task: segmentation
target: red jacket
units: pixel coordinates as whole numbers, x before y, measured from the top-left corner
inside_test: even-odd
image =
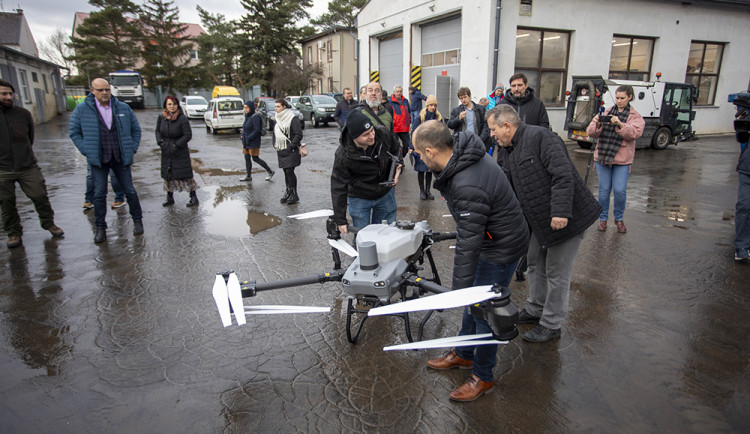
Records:
[[[398,100],[392,94],[391,99],[391,103],[393,110],[393,115],[394,133],[409,132],[411,119],[410,114],[410,106],[409,102],[405,97]]]

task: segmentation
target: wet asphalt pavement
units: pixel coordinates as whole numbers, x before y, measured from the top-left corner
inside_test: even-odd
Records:
[[[201,204],[197,209],[186,208],[187,193],[176,193],[174,207],[164,208],[158,149],[153,134],[157,111],[138,111],[144,134],[132,173],[144,212],[145,236],[134,237],[127,207],[108,211],[108,242],[93,244],[93,211],[82,212],[86,164],[67,136],[69,114],[37,127],[35,149],[64,238],[53,239],[41,229],[30,201],[18,191],[25,247],[9,250],[0,245],[0,432],[696,432],[747,432],[750,421],[750,322],[750,265],[733,262],[734,210],[737,186],[736,164],[739,148],[732,136],[706,137],[662,151],[638,151],[628,187],[627,235],[589,229],[575,263],[568,317],[560,340],[534,345],[517,338],[499,349],[495,389],[473,403],[451,403],[447,394],[464,381],[467,371],[438,372],[427,369],[424,361],[444,351],[382,352],[384,346],[407,341],[400,318],[382,317],[369,319],[356,346],[345,339],[346,299],[340,284],[326,283],[260,293],[244,303],[331,306],[327,314],[249,317],[246,326],[223,328],[210,292],[217,270],[235,269],[241,279],[268,281],[321,273],[332,268],[323,220],[293,221],[285,216],[330,207],[329,178],[338,128],[304,129],[310,153],[298,170],[300,203],[289,207],[278,202],[285,184],[281,172],[269,183],[258,166],[252,183],[239,182],[244,165],[238,134],[207,135],[200,121],[192,121],[194,137],[191,141]],[[454,229],[443,201],[419,201],[416,174],[409,168],[396,189],[400,219],[427,220],[434,230]],[[438,314],[426,324],[425,338],[455,336],[460,324],[459,308]],[[453,252],[445,241],[433,248],[443,281],[450,281]],[[513,299],[521,307],[527,293],[526,282],[512,282]],[[277,168],[269,135],[263,139],[261,157]],[[588,153],[569,148],[579,171],[585,172]],[[595,173],[588,183],[596,191]],[[422,315],[413,315],[413,328]]]

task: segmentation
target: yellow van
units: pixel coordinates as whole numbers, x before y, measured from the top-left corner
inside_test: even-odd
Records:
[[[212,99],[216,98],[220,96],[241,96],[237,89],[231,86],[214,86],[212,94]]]

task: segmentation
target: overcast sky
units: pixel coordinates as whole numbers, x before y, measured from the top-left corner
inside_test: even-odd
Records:
[[[72,30],[75,12],[90,12],[96,9],[85,0],[0,0],[0,9],[7,12],[18,8],[22,9],[38,46],[50,36],[58,27],[64,29],[69,35]],[[246,12],[238,0],[224,0],[222,1],[208,2],[204,1],[200,2],[201,6],[213,14],[220,13],[231,19],[239,18]],[[180,11],[180,18],[181,22],[201,24],[196,8],[197,0],[174,0]],[[328,0],[313,0],[314,5],[309,12],[312,17],[316,17],[327,11]],[[138,4],[142,4],[143,0],[132,0]]]

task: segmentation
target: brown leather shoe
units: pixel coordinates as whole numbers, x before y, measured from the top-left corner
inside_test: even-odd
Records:
[[[627,231],[627,229],[623,221],[615,221],[616,226],[617,228],[617,232],[620,233],[626,233]]]
[[[54,237],[61,237],[64,235],[64,231],[59,227],[55,225],[54,225],[47,229],[51,234]]]
[[[12,236],[8,236],[6,243],[7,247],[10,248],[14,248],[18,247],[22,245],[22,240],[21,236],[15,235],[10,235]]]
[[[445,356],[437,359],[428,360],[427,365],[432,368],[438,370],[446,370],[455,368],[464,369],[471,369],[473,366],[473,361],[466,360],[460,357],[456,354],[455,350],[450,350],[452,351]]]
[[[482,381],[476,376],[472,374],[466,381],[464,384],[450,393],[450,399],[456,401],[466,402],[475,400],[483,394],[486,393],[492,389],[494,385],[493,381],[488,382]]]

